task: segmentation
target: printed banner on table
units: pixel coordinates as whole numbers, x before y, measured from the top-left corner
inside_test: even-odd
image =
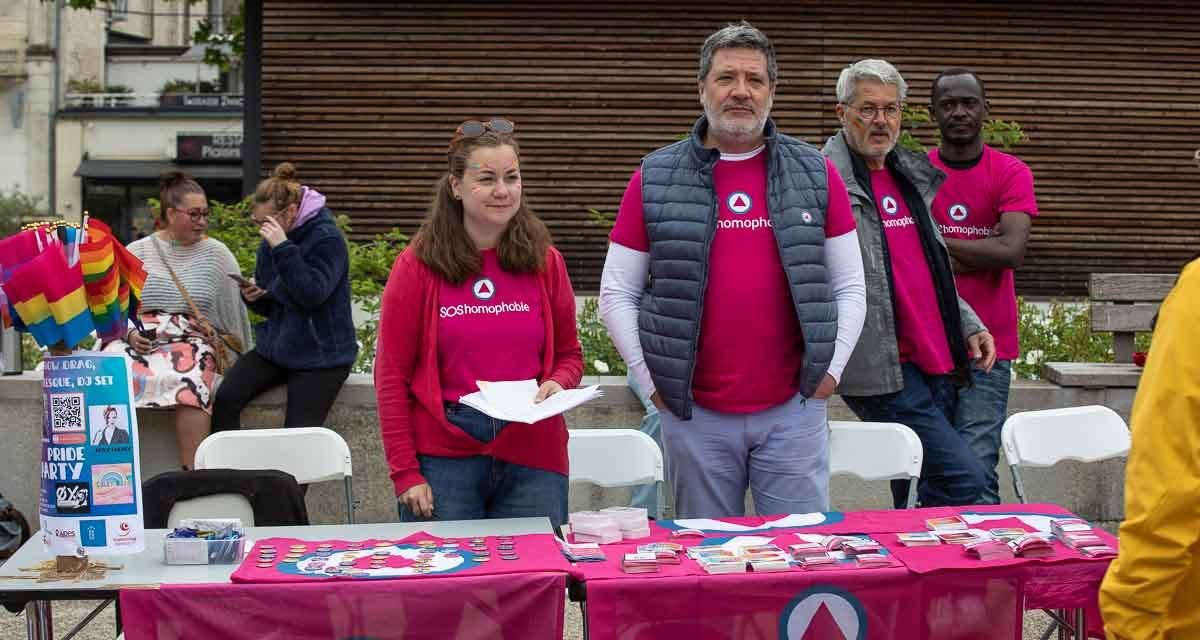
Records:
[[[132,383],[128,363],[123,355],[89,354],[45,357],[43,376],[43,427],[41,465],[40,525],[45,549],[53,554],[128,554],[143,551],[144,541],[137,422],[132,400]]]
[[[495,575],[456,575],[416,580],[372,580],[352,582],[317,581],[306,584],[228,584],[164,585],[159,589],[123,589],[119,594],[125,637],[129,640],[257,640],[265,638],[286,638],[290,640],[432,640],[478,638],[518,638],[522,640],[562,640],[566,577],[561,571]]]

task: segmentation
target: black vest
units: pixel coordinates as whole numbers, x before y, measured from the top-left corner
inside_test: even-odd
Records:
[[[660,397],[677,417],[691,419],[691,388],[708,274],[710,248],[716,229],[719,205],[713,186],[713,167],[720,157],[720,151],[703,147],[708,123],[703,116],[696,123],[689,138],[651,153],[642,160],[642,193],[645,222],[650,244],[650,281],[639,314],[640,339],[648,368]],[[766,140],[768,213],[805,344],[799,383],[800,393],[809,398],[821,383],[832,357],[837,335],[837,310],[824,260],[825,224],[828,196],[826,158],[811,145],[776,132],[775,124],[768,119],[764,132]]]

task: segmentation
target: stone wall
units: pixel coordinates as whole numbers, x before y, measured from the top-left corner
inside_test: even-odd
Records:
[[[370,375],[353,375],[343,389],[327,423],[349,443],[354,463],[354,483],[358,506],[356,516],[358,522],[380,522],[396,520],[394,496],[379,438],[374,393]],[[4,432],[0,452],[0,491],[30,516],[36,512],[41,414],[40,373],[28,373],[0,378],[0,425]],[[1124,459],[1089,465],[1067,462],[1050,469],[1025,470],[1026,493],[1033,501],[1057,503],[1086,518],[1112,526],[1121,520]],[[1042,382],[1019,381],[1012,386],[1010,412],[1093,404],[1108,405],[1127,419],[1134,390],[1129,388],[1097,389],[1065,388]],[[643,409],[621,378],[586,378],[583,384],[602,384],[605,396],[568,414],[570,428],[637,428]],[[142,477],[178,468],[172,417],[168,411],[139,410]],[[885,482],[863,482],[851,477],[835,477],[830,490],[834,509],[883,508],[890,506],[890,494]],[[339,481],[313,485],[307,495],[308,508],[314,523],[336,523],[345,520],[344,491]],[[281,388],[262,396],[243,416],[243,424],[263,427],[281,424],[285,395]],[[602,490],[587,486],[572,487],[570,509],[579,510],[626,502],[628,490]],[[1001,496],[1007,501],[1015,500],[1006,463],[1001,459]],[[854,420],[852,413],[836,398],[830,404],[831,420]]]

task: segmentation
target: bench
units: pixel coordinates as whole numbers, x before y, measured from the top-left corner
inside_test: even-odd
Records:
[[[1093,331],[1112,332],[1114,337],[1114,363],[1084,363],[1048,362],[1043,365],[1044,379],[1064,387],[1136,387],[1142,369],[1133,363],[1136,332],[1150,332],[1158,307],[1174,285],[1177,274],[1136,274],[1102,273],[1090,275],[1089,287],[1091,327]]]

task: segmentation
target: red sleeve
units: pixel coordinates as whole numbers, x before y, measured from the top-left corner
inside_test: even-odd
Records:
[[[827,172],[828,207],[826,213],[825,232],[826,238],[832,238],[854,231],[856,226],[848,193],[843,180],[831,160],[826,158]]]
[[[632,176],[623,195],[615,223],[610,235],[610,241],[634,250],[645,252],[649,251],[649,238],[645,227],[641,183],[641,172],[640,167]]]
[[[547,378],[556,381],[564,389],[573,389],[578,386],[582,376],[583,368],[582,351],[577,332],[575,296],[562,255],[552,247],[548,253],[546,266],[547,282],[547,290],[552,316],[554,357],[551,371]]]
[[[1035,196],[1033,175],[1027,165],[1015,157],[1005,156],[1007,163],[1001,180],[998,212],[1023,212],[1033,217],[1039,215]]]
[[[411,487],[425,482],[417,462],[412,420],[414,398],[411,387],[413,375],[423,343],[422,338],[423,331],[421,313],[424,308],[421,264],[411,249],[406,249],[395,261],[383,293],[374,368],[374,378],[381,437],[397,497]]]

